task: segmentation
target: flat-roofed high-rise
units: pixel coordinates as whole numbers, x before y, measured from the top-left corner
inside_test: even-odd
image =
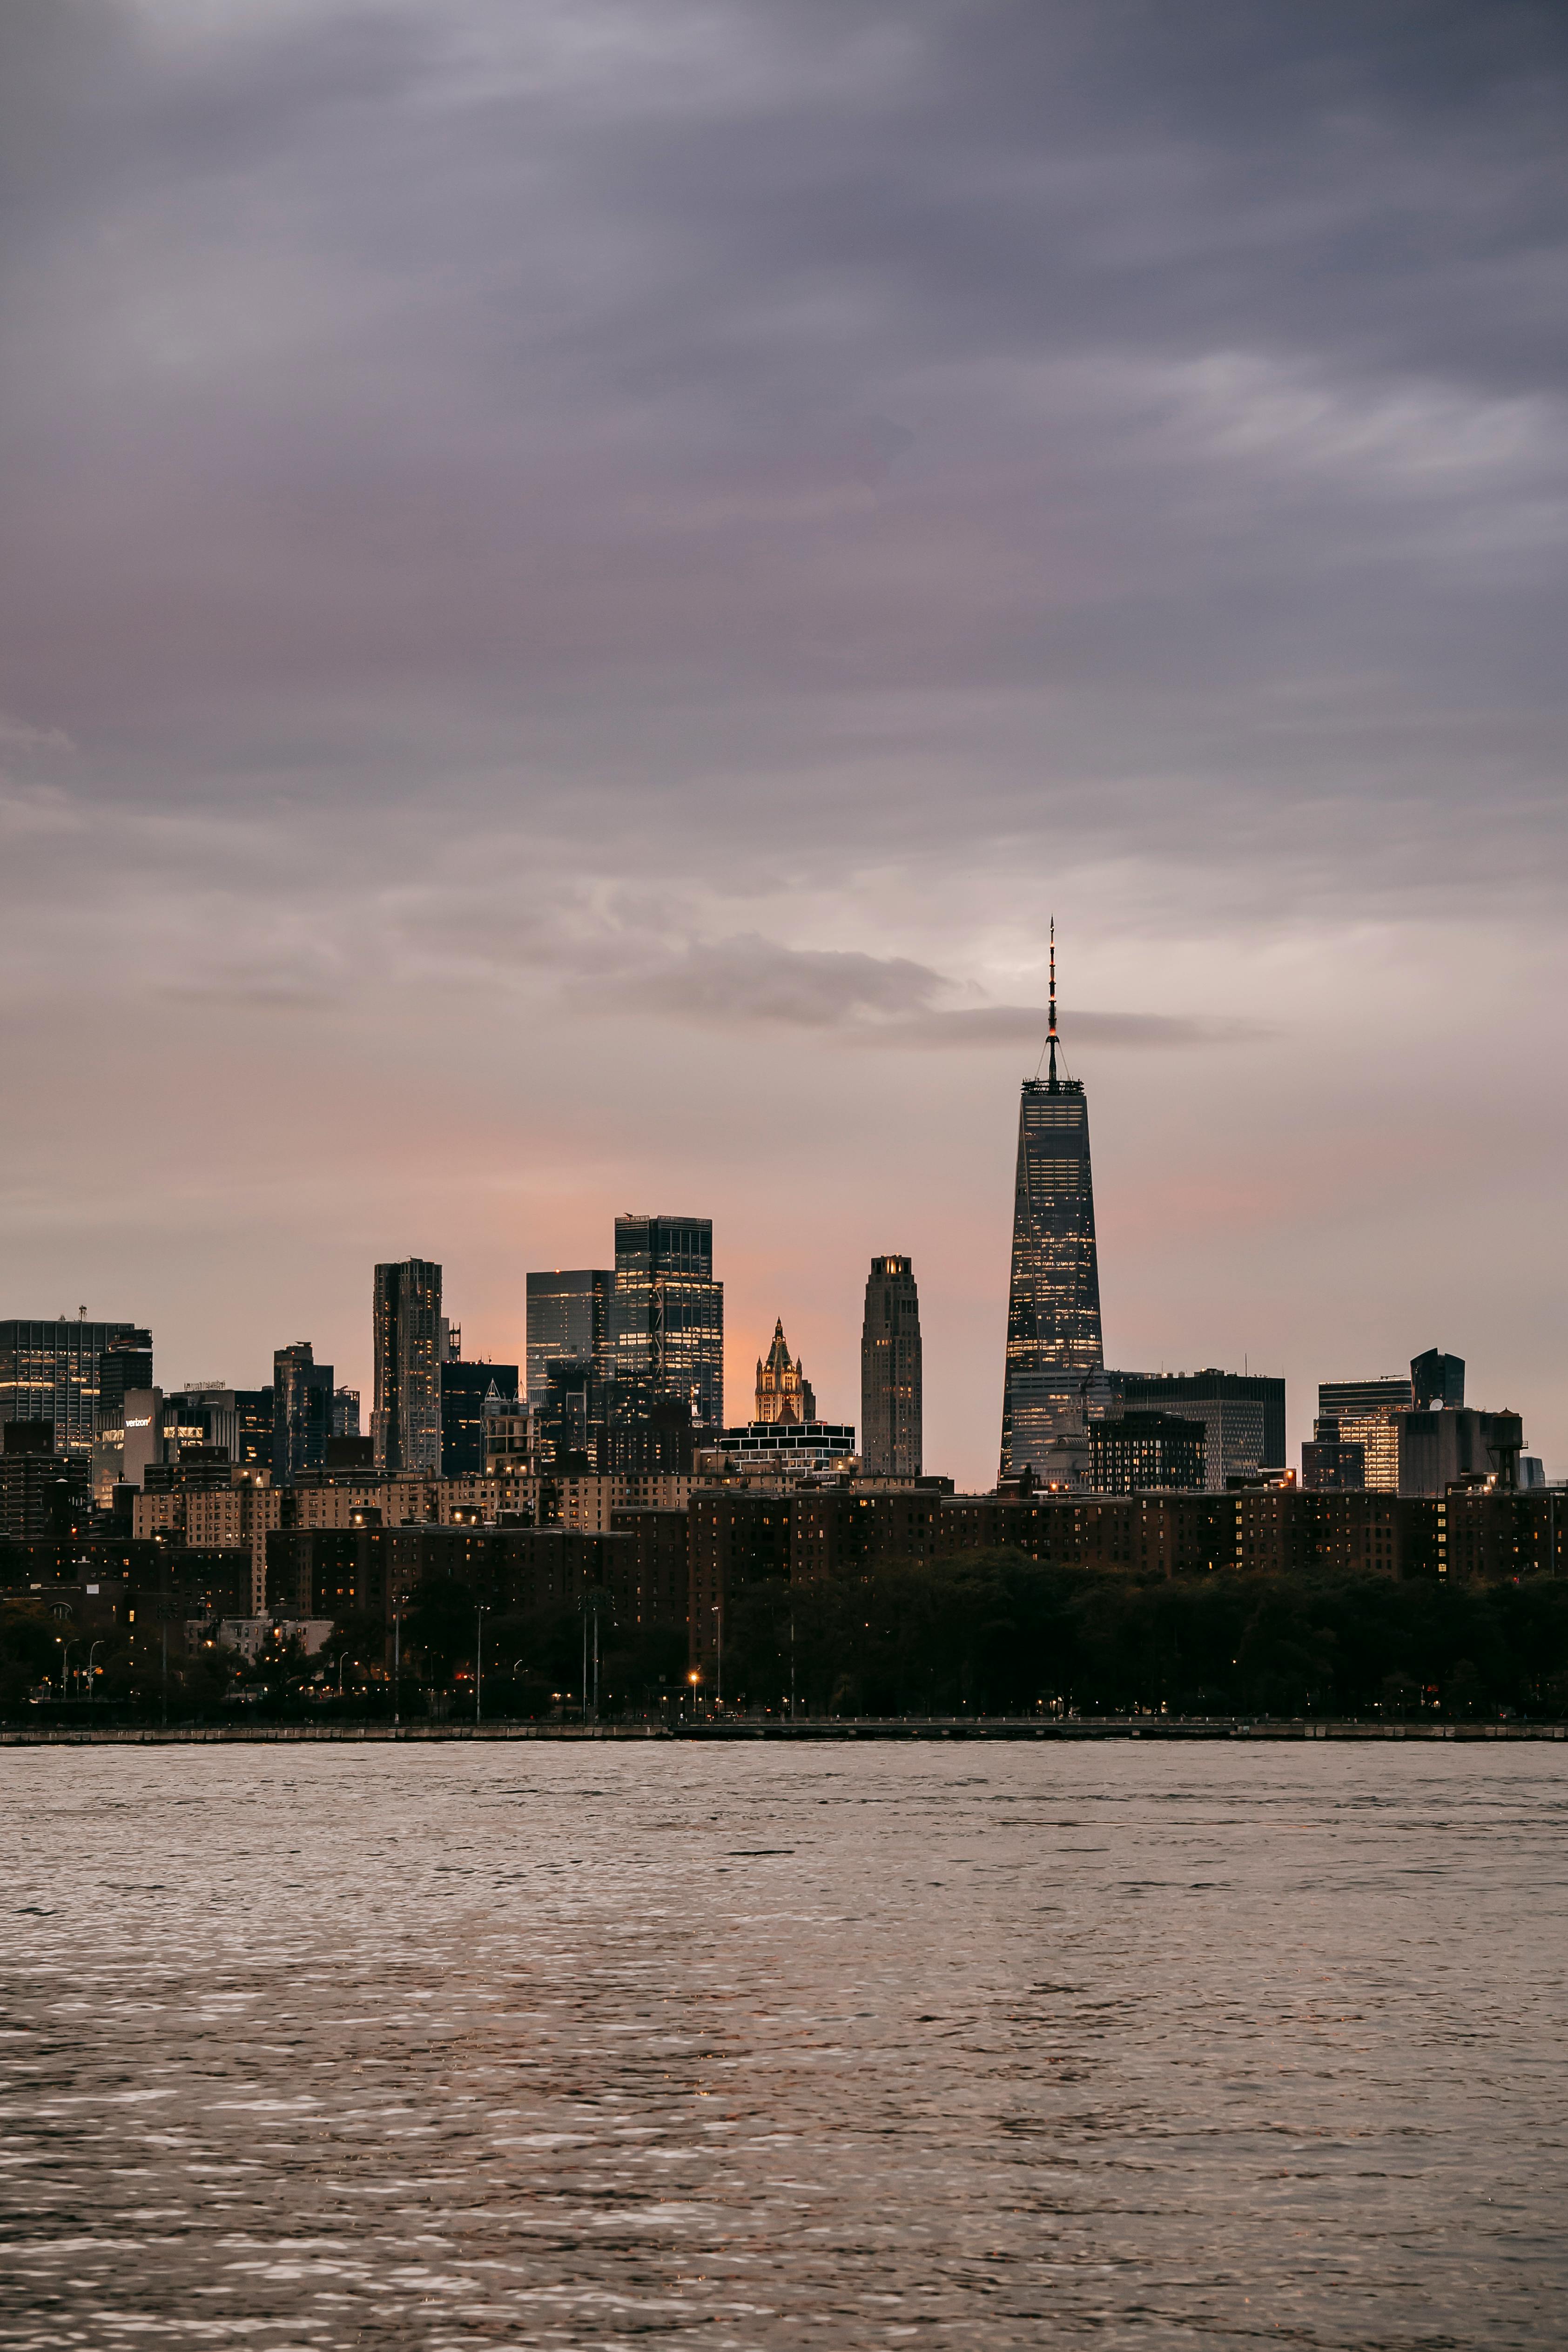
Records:
[[[567,1361],[588,1368],[602,1380],[613,1371],[612,1315],[615,1288],[614,1270],[595,1268],[528,1272],[526,1279],[525,1392],[533,1402],[542,1404],[549,1396],[549,1364]]]
[[[127,1322],[88,1321],[85,1313],[76,1318],[0,1320],[0,1422],[47,1422],[53,1424],[53,1448],[58,1454],[89,1457],[106,1388],[112,1418],[121,1413],[125,1391],[151,1382],[152,1345],[149,1332]]]
[[[1062,1440],[1083,1433],[1088,1392],[1104,1368],[1087,1102],[1082,1082],[1058,1075],[1053,926],[1048,1035],[1048,1076],[1024,1081],[1019,1119],[1001,1450],[1001,1476],[1009,1480],[1030,1469],[1037,1479],[1051,1475]]]
[[[616,1381],[629,1393],[688,1401],[694,1423],[716,1430],[723,1425],[723,1285],[712,1277],[712,1221],[688,1216],[628,1214],[616,1219],[614,1328]]]
[[[918,1294],[910,1257],[891,1255],[873,1258],[866,1286],[862,1341],[861,1452],[865,1472],[873,1475],[916,1478],[922,1473],[922,1351]]]

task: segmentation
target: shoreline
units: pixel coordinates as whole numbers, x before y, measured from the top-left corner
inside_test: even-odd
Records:
[[[153,1745],[314,1744],[386,1745],[527,1741],[795,1742],[988,1740],[1077,1742],[1112,1739],[1146,1739],[1167,1742],[1365,1740],[1568,1742],[1568,1723],[1384,1724],[1345,1720],[1215,1718],[1092,1718],[1043,1723],[1027,1718],[818,1718],[793,1723],[742,1721],[684,1725],[526,1723],[317,1726],[308,1724],[144,1727],[0,1727],[0,1748]]]

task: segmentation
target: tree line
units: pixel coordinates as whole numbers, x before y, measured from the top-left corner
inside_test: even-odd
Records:
[[[1217,1573],[1169,1580],[1048,1565],[1004,1550],[798,1584],[770,1576],[737,1591],[705,1633],[695,1699],[689,1684],[685,1630],[617,1624],[604,1595],[596,1601],[598,1712],[606,1718],[665,1716],[717,1702],[721,1677],[726,1710],[824,1716],[1133,1714],[1439,1717],[1568,1717],[1568,1580],[1542,1576],[1482,1586],[1348,1574]],[[542,1720],[582,1712],[584,1612],[477,1612],[473,1593],[458,1580],[436,1575],[420,1585],[402,1620],[399,1699],[405,1714],[468,1710],[481,1646],[485,1713]],[[170,1660],[167,1691],[144,1657],[134,1668],[121,1640],[100,1645],[97,1701],[132,1717],[231,1713],[241,1691],[265,1714],[325,1707],[363,1717],[387,1714],[393,1703],[381,1621],[350,1616],[314,1659],[291,1649],[247,1669],[235,1655],[208,1650]],[[14,1717],[58,1689],[61,1627],[34,1597],[0,1600],[0,1712]]]

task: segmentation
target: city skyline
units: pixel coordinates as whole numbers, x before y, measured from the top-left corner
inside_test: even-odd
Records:
[[[824,12],[798,0],[665,25],[655,72],[632,12],[406,11],[395,5],[109,9],[96,38],[65,0],[8,25],[7,535],[0,564],[0,924],[6,981],[0,1268],[18,1310],[154,1318],[181,1370],[251,1382],[301,1332],[369,1398],[361,1266],[421,1251],[442,1260],[476,1346],[519,1357],[527,1270],[594,1265],[628,1200],[697,1201],[723,1235],[734,1394],[781,1306],[826,1403],[857,1395],[855,1299],[873,1252],[907,1249],[921,1270],[929,1448],[972,1485],[994,1474],[1014,1108],[1043,1033],[1048,908],[1071,942],[1074,1065],[1092,1090],[1106,1353],[1118,1364],[1261,1366],[1289,1378],[1295,1446],[1319,1376],[1403,1366],[1418,1334],[1453,1334],[1479,1395],[1521,1405],[1549,1462],[1568,1458],[1563,1087],[1563,591],[1562,28],[1538,11],[1168,13],[994,9]]]

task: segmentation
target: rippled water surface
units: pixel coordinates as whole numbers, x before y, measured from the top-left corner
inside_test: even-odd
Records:
[[[1549,2346],[1564,2341],[1565,1759],[1563,1750],[1121,1746],[713,1749],[657,1745],[6,1751],[0,1759],[7,1868],[2,1884],[5,2342],[20,2347],[619,2347],[651,2338],[707,2347],[1128,2345]]]

